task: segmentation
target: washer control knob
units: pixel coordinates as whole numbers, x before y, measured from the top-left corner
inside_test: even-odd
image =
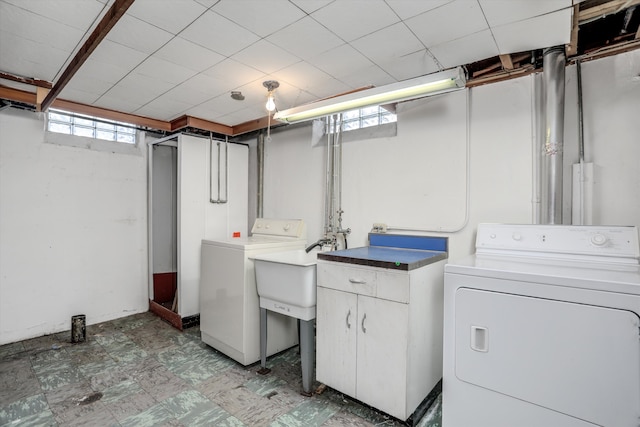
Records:
[[[496,238],[496,234],[495,233],[491,233],[493,234],[489,234],[491,235],[489,236],[491,239],[495,239]]]
[[[608,240],[606,236],[602,234],[598,233],[598,234],[593,235],[590,240],[592,244],[598,246],[602,246],[607,243]]]
[[[288,222],[287,224],[285,224],[284,228],[283,226],[284,231],[290,231],[288,230],[292,227],[291,226]]]
[[[512,239],[516,241],[518,241],[522,240],[522,235],[519,233],[516,232],[512,234]]]

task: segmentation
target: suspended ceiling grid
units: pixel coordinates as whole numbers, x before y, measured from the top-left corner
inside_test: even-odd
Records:
[[[499,56],[538,49],[571,43],[575,0],[198,0],[135,0],[60,93],[58,98],[101,108],[168,121],[187,115],[232,127],[265,117],[266,92],[262,81],[275,79],[281,83],[275,95],[278,110],[370,86],[379,86]],[[114,0],[0,0],[0,72],[38,79],[55,84]],[[34,87],[2,78],[0,85],[34,92]],[[246,100],[238,102],[230,97],[231,91],[241,91]]]

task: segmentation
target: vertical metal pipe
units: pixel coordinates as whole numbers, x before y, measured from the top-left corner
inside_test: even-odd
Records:
[[[265,140],[263,132],[259,132],[257,139],[257,209],[256,211],[258,219],[263,217],[263,207],[264,173],[264,140]]]
[[[583,225],[585,221],[584,213],[585,209],[584,190],[584,164],[585,156],[583,126],[583,109],[582,86],[582,77],[580,60],[576,61],[577,85],[578,107],[578,136],[579,158],[579,173],[580,177],[579,194],[579,199],[580,209],[578,221],[579,221],[579,225]]]
[[[544,156],[547,177],[544,216],[543,222],[549,224],[562,224],[563,159],[564,108],[565,90],[565,56],[563,47],[553,47],[545,50],[543,55],[543,73],[546,97],[545,102],[545,131]]]

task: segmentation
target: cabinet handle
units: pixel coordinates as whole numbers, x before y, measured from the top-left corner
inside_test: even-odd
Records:
[[[359,279],[349,278],[349,282],[355,284],[366,284],[366,281],[362,279]]]
[[[350,322],[349,318],[350,320],[351,311],[349,310],[347,315],[346,318],[346,325],[349,330],[351,326]]]
[[[365,313],[362,320],[361,325],[361,326],[363,333],[366,333],[365,323],[366,317],[366,313]]]

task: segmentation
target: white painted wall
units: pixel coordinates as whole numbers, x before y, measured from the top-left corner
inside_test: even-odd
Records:
[[[635,225],[640,227],[640,50],[630,52],[582,64],[584,137],[585,145],[585,162],[594,162],[594,192],[593,223],[605,225]],[[578,129],[576,71],[576,65],[571,65],[566,72],[565,133],[565,153],[564,157],[565,171],[565,192],[571,192],[569,169],[571,164],[578,163]],[[570,210],[565,210],[563,217],[570,216]]]
[[[364,245],[373,222],[384,222],[391,226],[434,230],[406,232],[447,235],[450,239],[450,258],[473,254],[477,224],[482,222],[529,223],[534,222],[534,141],[536,137],[534,105],[534,75],[457,92],[401,104],[398,109],[398,135],[394,137],[348,142],[343,146],[343,226],[353,229],[348,241],[351,247]],[[595,224],[640,225],[640,103],[640,51],[636,51],[583,64],[583,79],[585,103],[585,131],[588,160],[596,163]],[[265,144],[265,184],[264,215],[268,217],[300,217],[307,221],[310,242],[322,236],[324,198],[325,146],[311,147],[311,125],[290,130],[280,129],[272,133],[273,142]],[[570,66],[567,73],[565,180],[570,180],[570,164],[577,161],[576,112],[574,69]],[[464,226],[466,199],[466,155],[467,131],[469,139],[469,222]],[[453,233],[438,233],[438,229],[462,229]]]
[[[108,145],[96,144],[94,149],[46,143],[42,115],[10,109],[0,112],[0,344],[70,329],[71,315],[86,314],[88,325],[148,310],[147,285],[146,164],[144,149],[134,149],[127,153],[111,152]]]

